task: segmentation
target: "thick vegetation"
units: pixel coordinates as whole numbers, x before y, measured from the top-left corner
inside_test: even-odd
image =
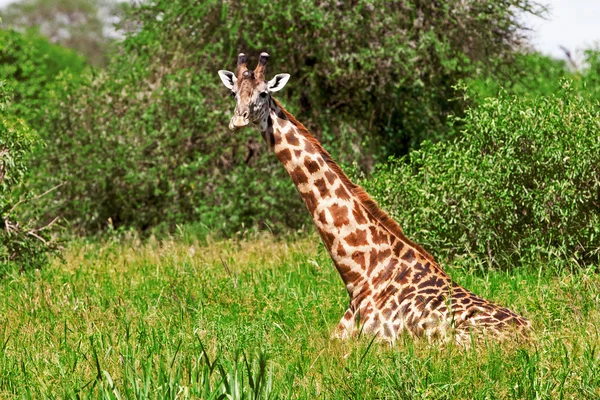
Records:
[[[0,119],[0,210],[2,226],[0,230],[1,245],[0,252],[0,275],[13,268],[24,269],[43,266],[47,259],[47,254],[55,248],[50,239],[50,224],[56,222],[55,216],[42,207],[38,198],[42,191],[37,192],[38,196],[26,185],[29,176],[39,174],[35,160],[43,160],[44,150],[43,142],[34,128],[44,126],[45,116],[44,110],[48,103],[48,96],[57,76],[67,71],[77,74],[83,71],[85,67],[83,58],[69,50],[51,43],[43,37],[33,33],[23,34],[13,31],[0,30]]]
[[[350,2],[260,1],[252,3],[213,1],[194,3],[168,0],[144,4],[131,12],[128,22],[137,27],[119,47],[107,70],[90,74],[80,83],[66,76],[54,90],[43,124],[37,126],[48,147],[36,157],[40,165],[34,184],[42,189],[66,182],[47,202],[48,213],[64,216],[82,233],[98,232],[110,225],[143,230],[161,225],[171,227],[191,220],[230,234],[246,226],[298,228],[308,222],[297,194],[274,158],[267,153],[258,133],[250,129],[232,134],[226,127],[234,103],[220,84],[215,71],[224,68],[234,69],[236,53],[243,50],[252,57],[263,49],[271,53],[274,72],[289,72],[294,77],[282,100],[315,134],[319,135],[341,162],[356,161],[368,166],[381,155],[403,153],[424,139],[446,138],[451,130],[445,122],[449,114],[464,115],[465,102],[456,98],[452,85],[462,79],[477,76],[477,69],[492,72],[498,67],[510,65],[520,33],[514,10],[535,10],[533,1],[471,2],[469,7],[456,6],[463,1],[447,1],[442,4],[412,0],[389,2]]]
[[[335,7],[328,1],[317,6],[299,2],[266,2],[259,7],[215,1],[196,4],[158,1],[132,9],[124,23],[135,28],[116,49],[106,70],[86,69],[82,58],[35,35],[2,30],[0,54],[4,62],[0,75],[16,89],[12,112],[38,131],[45,142],[28,158],[31,169],[26,194],[59,188],[40,200],[45,221],[62,216],[76,232],[87,234],[111,228],[155,229],[193,221],[207,229],[231,234],[247,227],[298,228],[309,222],[298,195],[273,156],[267,155],[257,133],[251,130],[229,133],[226,126],[233,104],[214,74],[218,68],[232,68],[239,49],[251,53],[267,48],[273,55],[271,65],[294,74],[285,102],[318,135],[341,163],[358,160],[365,167],[384,154],[398,154],[427,138],[425,147],[387,166],[382,165],[365,186],[395,215],[416,239],[446,255],[474,255],[494,265],[512,266],[529,253],[547,259],[559,254],[581,264],[598,259],[597,167],[596,106],[600,86],[598,53],[589,52],[585,70],[572,74],[564,64],[535,54],[519,55],[513,51],[520,38],[513,6],[537,13],[535,2],[478,3],[468,7],[455,7],[451,0],[441,5],[408,0],[382,4],[361,2]],[[468,96],[453,84],[466,81]],[[453,133],[457,139],[430,144]],[[560,82],[567,82],[571,89],[563,90]],[[518,70],[517,79],[505,77]]]
[[[363,184],[399,221],[408,233],[427,248],[436,249],[445,257],[465,257],[471,263],[507,268],[523,263],[542,261],[555,267],[569,268],[597,263],[600,257],[600,143],[598,139],[600,87],[600,58],[598,52],[586,51],[586,62],[588,67],[576,73],[569,72],[565,63],[534,54],[519,56],[517,62],[521,67],[519,81],[511,82],[499,80],[479,79],[471,82],[466,95],[475,97],[478,106],[469,110],[458,122],[460,133],[456,139],[434,144],[428,142],[420,149],[403,158],[382,165]]]
[[[49,241],[47,227],[34,227],[34,221],[19,218],[18,207],[31,198],[31,195],[23,195],[19,198],[17,194],[28,168],[26,161],[26,157],[39,142],[37,135],[24,121],[13,114],[10,106],[12,94],[5,81],[0,81],[0,248],[0,279],[7,272],[17,268],[22,271],[29,268],[39,268],[45,265],[49,251],[53,251],[53,245]]]
[[[542,260],[555,266],[581,265],[598,262],[600,254],[600,143],[598,136],[600,113],[598,103],[577,95],[565,81],[564,87],[558,94],[540,98],[519,97],[506,94],[486,99],[477,109],[469,111],[462,122],[464,127],[459,140],[434,144],[428,143],[405,159],[395,160],[381,168],[363,183],[397,218],[411,235],[427,248],[436,249],[446,255],[472,256],[500,267],[510,267],[521,262]]]
[[[105,63],[109,55],[108,50],[112,41],[121,34],[111,23],[118,21],[122,18],[126,3],[110,0],[20,0],[8,4],[1,11],[0,27],[7,29],[14,29],[20,32],[37,32],[51,42],[75,50],[94,65],[101,65]],[[59,58],[53,61],[61,61]]]
[[[14,101],[12,105],[13,112],[24,119],[36,129],[45,124],[43,110],[47,104],[47,94],[50,87],[60,73],[64,71],[70,71],[77,74],[84,70],[84,59],[73,52],[60,46],[51,44],[47,39],[34,33],[22,34],[12,30],[0,30],[0,78],[8,83],[13,89]]]

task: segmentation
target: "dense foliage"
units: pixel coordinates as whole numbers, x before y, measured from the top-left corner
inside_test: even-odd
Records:
[[[340,163],[357,160],[369,166],[379,154],[403,152],[424,138],[437,139],[448,134],[445,118],[452,113],[462,115],[466,102],[447,100],[456,97],[451,86],[460,79],[475,75],[476,66],[493,70],[495,66],[509,64],[519,39],[519,24],[512,13],[516,10],[533,10],[533,1],[470,2],[468,7],[455,7],[455,0],[440,5],[415,0],[342,3],[327,0],[318,4],[296,1],[222,2],[157,1],[144,4],[133,11],[126,23],[139,27],[125,39],[107,70],[91,74],[80,84],[65,74],[46,107],[46,119],[39,129],[48,146],[37,158],[40,166],[35,185],[43,189],[67,181],[48,203],[49,213],[62,215],[84,232],[93,232],[109,226],[143,228],[193,221],[230,233],[246,226],[300,227],[308,220],[288,178],[272,156],[268,155],[258,133],[250,129],[234,133],[225,128],[234,105],[216,76],[216,70],[235,67],[235,56],[242,50],[253,56],[261,50],[270,51],[272,72],[290,72],[293,77],[281,100],[325,142]]]
[[[131,70],[128,79],[116,79],[105,71],[75,84],[69,75],[65,75],[52,94],[47,123],[43,128],[48,146],[39,159],[41,175],[37,178],[49,187],[66,182],[57,192],[49,210],[70,220],[74,227],[90,232],[106,228],[109,224],[115,227],[134,227],[143,230],[157,225],[199,221],[215,229],[224,228],[217,223],[229,223],[228,228],[238,230],[246,223],[269,219],[275,223],[284,215],[290,215],[289,225],[298,225],[303,216],[295,219],[288,213],[290,208],[301,209],[292,184],[281,177],[281,167],[270,159],[257,157],[261,149],[254,130],[232,135],[226,127],[228,120],[226,113],[232,106],[230,98],[219,92],[215,75],[208,95],[202,89],[206,76],[199,77],[189,70],[161,77],[159,82],[146,80],[141,69]],[[216,94],[222,98],[219,111],[205,105]]]
[[[575,93],[565,81],[564,88],[555,95],[534,98],[502,94],[497,98],[488,98],[478,108],[467,112],[461,137],[457,141],[426,145],[406,158],[383,166],[363,183],[401,223],[410,235],[440,256],[475,256],[497,266],[506,268],[527,260],[541,260],[556,266],[564,266],[566,260],[572,263],[598,262],[600,254],[600,142],[598,134],[600,123],[600,110],[598,103]]]
[[[360,132],[358,138],[374,141],[388,154],[404,153],[425,139],[438,139],[449,133],[444,120],[452,113],[462,114],[465,104],[460,101],[448,102],[456,97],[452,88],[459,80],[477,75],[476,68],[491,73],[512,63],[516,48],[522,43],[523,26],[519,13],[542,13],[542,8],[533,0],[448,0],[441,2],[414,0],[335,1],[329,0],[316,2],[259,0],[251,2],[204,1],[191,4],[187,1],[157,0],[141,7],[132,15],[143,29],[126,40],[125,48],[145,61],[160,62],[167,71],[187,67],[211,72],[233,65],[237,52],[256,53],[267,49],[277,69],[292,74],[292,84],[286,94],[298,107],[298,116],[313,131],[338,138],[340,126],[347,125]]]
[[[34,191],[25,187],[30,174],[38,174],[35,160],[43,159],[44,147],[35,129],[44,126],[49,91],[59,75],[65,71],[70,71],[75,74],[83,72],[85,65],[84,59],[73,52],[60,46],[51,44],[45,37],[32,33],[23,34],[10,30],[0,30],[0,111],[0,212],[1,216],[0,241],[0,274],[15,268],[22,270],[33,267],[37,268],[46,264],[48,255],[56,249],[56,243],[51,237],[55,216],[40,206],[42,190]]]
[[[28,198],[17,199],[14,192],[20,186],[27,171],[26,157],[40,140],[35,133],[22,119],[15,116],[10,109],[11,92],[3,81],[0,81],[0,241],[0,276],[10,269],[17,268],[23,270],[29,267],[40,267],[46,263],[48,253],[54,249],[48,238],[48,227],[34,228],[31,221],[19,219],[17,215],[17,208]]]
[[[12,30],[0,30],[0,80],[6,81],[14,90],[14,101],[12,107],[13,112],[24,119],[36,128],[44,124],[42,111],[46,105],[46,98],[48,89],[62,71],[70,71],[76,74],[81,73],[85,67],[85,62],[83,58],[72,51],[50,43],[45,37],[32,33],[23,34]]]

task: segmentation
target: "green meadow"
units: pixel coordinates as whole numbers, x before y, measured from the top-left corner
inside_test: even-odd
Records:
[[[533,265],[506,272],[494,270],[485,273],[444,266],[455,280],[478,294],[508,306],[531,319],[535,330],[528,341],[487,341],[467,348],[404,337],[392,347],[366,336],[343,342],[329,338],[346,308],[348,296],[332,263],[316,235],[283,239],[264,234],[241,240],[198,241],[183,233],[166,240],[129,238],[99,242],[74,241],[64,252],[64,260],[55,259],[50,267],[23,274],[14,273],[0,282],[0,397],[33,398],[172,399],[345,398],[458,398],[481,399],[508,398],[600,398],[600,278],[594,269],[546,273],[542,267]]]

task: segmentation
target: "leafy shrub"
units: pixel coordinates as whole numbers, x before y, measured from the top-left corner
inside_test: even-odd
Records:
[[[290,214],[290,209],[299,210],[302,206],[293,186],[274,158],[261,156],[262,150],[257,144],[259,135],[251,129],[230,134],[227,113],[233,106],[231,98],[221,91],[216,73],[208,76],[185,69],[160,78],[159,82],[146,80],[146,66],[135,69],[129,69],[127,78],[115,79],[112,73],[100,72],[74,84],[69,74],[65,74],[50,95],[47,111],[48,119],[43,131],[48,147],[38,154],[36,185],[43,185],[39,190],[64,183],[45,204],[50,215],[60,215],[71,221],[73,227],[84,232],[94,232],[106,228],[109,224],[115,227],[132,227],[143,230],[160,225],[194,221],[231,234],[242,227],[270,221],[275,225],[300,225],[305,213]],[[216,109],[206,107],[206,103],[218,104]]]
[[[0,277],[8,270],[18,267],[23,270],[29,267],[39,268],[46,263],[48,252],[53,251],[53,245],[50,241],[46,227],[33,229],[31,221],[19,221],[16,216],[18,206],[27,199],[16,200],[13,192],[21,183],[27,170],[26,159],[27,155],[39,141],[34,131],[30,129],[22,119],[18,118],[9,112],[9,103],[11,95],[4,82],[0,81],[0,214],[1,218],[0,239]]]
[[[10,30],[0,30],[0,80],[6,81],[14,90],[14,103],[11,108],[13,113],[23,118],[31,125],[36,128],[43,124],[42,117],[39,113],[45,106],[45,95],[49,87],[61,71],[70,71],[74,73],[81,73],[85,67],[85,60],[73,52],[60,46],[51,44],[46,38],[31,32],[25,34]]]
[[[463,103],[446,101],[455,95],[450,84],[475,73],[475,65],[509,63],[518,34],[519,23],[513,17],[512,5],[522,10],[532,8],[533,1],[475,2],[468,7],[453,7],[460,1],[450,0],[439,6],[416,0],[393,2],[322,2],[317,5],[298,0],[243,2],[208,1],[197,3],[161,0],[139,5],[125,23],[137,27],[116,50],[116,55],[105,72],[90,74],[79,86],[66,73],[52,92],[40,133],[49,146],[36,156],[39,169],[35,185],[44,188],[66,182],[47,203],[48,213],[64,216],[83,232],[93,232],[109,226],[145,229],[162,224],[170,225],[193,220],[230,233],[243,226],[268,225],[298,228],[308,219],[288,177],[272,155],[268,155],[257,131],[248,130],[232,133],[226,127],[234,105],[215,73],[221,68],[234,68],[236,54],[243,50],[251,56],[265,49],[273,55],[270,63],[275,71],[293,73],[293,80],[281,99],[323,141],[341,163],[362,157],[363,164],[373,163],[373,155],[363,148],[377,145],[384,149],[380,153],[404,151],[422,139],[445,136],[445,117],[452,112],[461,113]]]
[[[444,257],[474,255],[487,260],[491,266],[510,267],[521,260],[536,259],[564,266],[565,260],[576,263],[598,262],[600,253],[600,141],[598,137],[600,114],[598,104],[574,93],[568,81],[556,96],[530,98],[503,94],[498,98],[488,98],[476,109],[469,111],[463,121],[464,127],[461,138],[451,142],[424,145],[420,150],[380,168],[364,185],[401,223],[409,234],[435,253]]]

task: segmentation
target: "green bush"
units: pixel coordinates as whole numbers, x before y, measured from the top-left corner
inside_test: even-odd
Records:
[[[596,49],[589,49],[585,51],[585,63],[586,67],[582,71],[580,80],[578,82],[582,91],[592,98],[600,101],[600,50]]]
[[[28,197],[18,200],[13,192],[20,186],[27,171],[26,157],[40,141],[34,131],[30,129],[24,121],[11,113],[9,109],[11,94],[5,83],[0,80],[0,222],[0,276],[17,267],[22,270],[32,267],[39,268],[47,262],[47,256],[54,248],[48,235],[48,226],[41,228],[32,228],[32,221],[19,220],[17,216],[18,208]]]
[[[91,73],[80,86],[65,73],[45,106],[45,121],[39,132],[49,146],[35,157],[39,167],[35,187],[45,188],[66,182],[47,203],[47,212],[67,217],[81,232],[93,232],[109,226],[143,229],[193,220],[231,234],[244,226],[301,227],[308,219],[288,177],[272,155],[267,154],[259,134],[251,129],[233,133],[226,126],[235,105],[215,74],[220,68],[234,69],[236,54],[243,50],[252,58],[263,49],[272,54],[269,70],[290,73],[294,76],[280,100],[323,141],[340,163],[358,159],[369,166],[377,154],[401,152],[424,138],[441,138],[449,132],[444,121],[449,113],[462,113],[464,102],[447,100],[455,96],[451,84],[476,73],[476,67],[510,63],[519,26],[510,7],[531,10],[533,1],[476,2],[469,7],[453,7],[462,1],[450,0],[439,6],[416,0],[343,3],[328,0],[317,5],[303,1],[199,2],[160,0],[136,7],[124,24],[137,27],[116,50],[116,55],[105,71]]]
[[[74,84],[70,76],[64,75],[49,96],[44,137],[49,146],[36,156],[38,174],[34,181],[40,190],[65,183],[46,200],[46,211],[51,215],[59,215],[69,220],[74,228],[87,233],[104,229],[110,225],[116,228],[131,227],[143,230],[162,225],[168,228],[177,223],[195,222],[229,233],[267,221],[274,225],[300,226],[304,220],[304,213],[291,214],[290,210],[300,210],[302,206],[293,186],[273,157],[265,157],[262,147],[257,145],[260,135],[251,129],[233,134],[227,129],[228,115],[233,106],[231,98],[222,92],[216,74],[200,74],[184,69],[162,77],[159,83],[146,79],[146,66],[128,70],[129,77],[116,79],[112,73],[100,72]]]
[[[45,38],[32,32],[23,34],[12,30],[0,30],[0,80],[6,81],[14,90],[14,102],[11,109],[18,116],[23,118],[36,129],[43,123],[43,116],[39,113],[44,108],[46,100],[45,98],[48,88],[59,74],[62,71],[68,70],[74,73],[81,73],[85,67],[84,59],[73,52],[60,46],[52,44]]]
[[[434,253],[445,257],[474,255],[496,266],[508,268],[524,260],[537,259],[563,268],[566,262],[579,264],[598,263],[600,252],[600,109],[597,103],[575,93],[566,81],[558,95],[543,97],[525,97],[502,94],[499,98],[488,98],[476,109],[469,111],[463,121],[464,127],[461,137],[453,142],[424,145],[420,150],[381,168],[362,184],[397,218],[408,234]]]

